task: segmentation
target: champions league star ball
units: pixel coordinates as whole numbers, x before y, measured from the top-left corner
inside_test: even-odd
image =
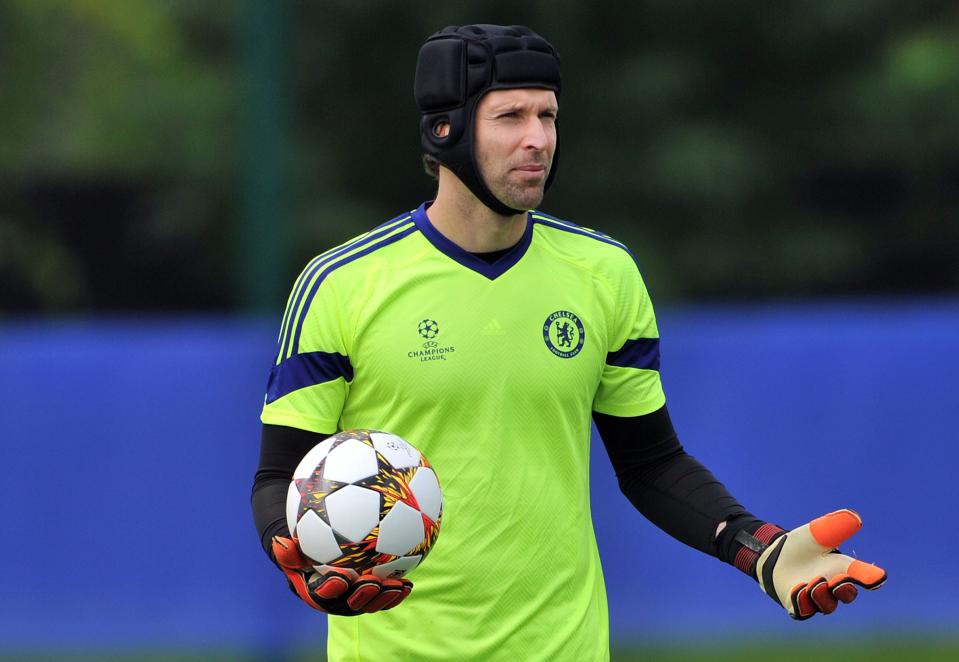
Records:
[[[288,493],[286,512],[289,529],[298,540],[301,551],[312,561],[318,572],[329,566],[351,570],[359,575],[371,573],[382,578],[401,577],[422,562],[435,542],[439,532],[442,509],[442,496],[437,476],[424,456],[408,442],[392,434],[373,430],[347,430],[327,438],[308,452],[296,468]]]

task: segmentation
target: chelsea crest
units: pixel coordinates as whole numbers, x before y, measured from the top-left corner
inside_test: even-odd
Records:
[[[579,354],[583,347],[585,339],[585,330],[581,321],[573,312],[561,310],[548,315],[543,327],[543,335],[545,343],[552,353],[562,358],[571,358]]]

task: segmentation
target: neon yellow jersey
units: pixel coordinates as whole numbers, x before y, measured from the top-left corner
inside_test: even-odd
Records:
[[[491,265],[466,252],[434,230],[422,206],[312,260],[296,282],[281,326],[278,358],[271,375],[261,421],[325,433],[347,428],[375,428],[399,434],[421,450],[436,470],[445,496],[441,533],[427,560],[410,574],[416,588],[406,601],[391,611],[357,617],[329,617],[328,655],[331,660],[524,660],[606,660],[609,656],[606,594],[590,514],[588,469],[591,411],[630,417],[652,412],[665,404],[659,373],[659,340],[653,309],[635,261],[623,245],[601,233],[532,211],[522,241]]]

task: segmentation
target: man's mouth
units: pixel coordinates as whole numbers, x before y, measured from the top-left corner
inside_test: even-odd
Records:
[[[532,175],[539,175],[545,173],[546,169],[544,165],[538,164],[529,164],[513,168],[515,170]]]

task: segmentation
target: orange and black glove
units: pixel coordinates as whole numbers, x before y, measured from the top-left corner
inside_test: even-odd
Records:
[[[324,613],[343,616],[353,616],[390,609],[401,603],[412,590],[412,583],[406,579],[381,579],[371,574],[363,575],[353,578],[355,574],[343,569],[334,569],[321,573],[315,570],[312,563],[303,555],[295,538],[275,536],[272,542],[272,550],[275,560],[286,576],[291,589],[309,606]]]
[[[844,509],[827,514],[788,532],[782,532],[777,528],[768,538],[768,545],[763,550],[764,536],[760,535],[759,545],[751,548],[760,553],[755,568],[756,576],[762,589],[788,612],[791,617],[798,620],[808,619],[817,613],[830,614],[837,608],[839,602],[850,604],[858,595],[857,586],[870,590],[878,589],[887,580],[886,572],[880,567],[860,561],[839,552],[838,547],[861,528],[863,520],[853,511]]]

